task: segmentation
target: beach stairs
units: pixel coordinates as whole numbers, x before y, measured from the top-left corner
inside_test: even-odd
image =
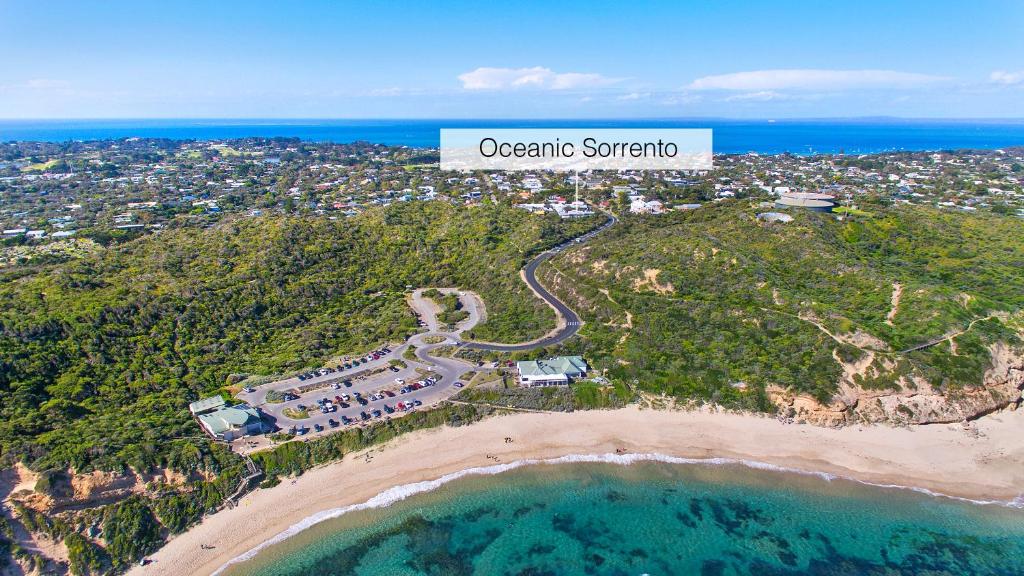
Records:
[[[239,498],[249,491],[256,482],[263,477],[263,472],[248,455],[245,458],[246,465],[249,473],[240,483],[234,492],[226,498],[220,509],[233,508]]]

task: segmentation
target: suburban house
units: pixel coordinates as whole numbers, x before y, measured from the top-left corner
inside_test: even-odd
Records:
[[[585,203],[581,201],[577,201],[570,203],[552,203],[550,207],[563,219],[581,218],[594,215],[594,211]]]
[[[224,400],[219,396],[198,400],[190,404],[190,411],[197,419],[206,432],[215,438],[229,442],[239,438],[264,432],[264,425],[260,414],[258,410],[247,405],[226,406]]]
[[[527,387],[567,385],[573,380],[585,377],[587,369],[586,361],[580,356],[560,356],[548,359],[532,361],[523,361],[517,362],[518,379],[521,386]]]

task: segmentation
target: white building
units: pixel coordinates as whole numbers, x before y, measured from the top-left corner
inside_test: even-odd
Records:
[[[587,365],[582,356],[562,356],[543,360],[517,362],[518,379],[521,386],[530,387],[537,387],[561,385],[567,385],[573,380],[586,377]]]

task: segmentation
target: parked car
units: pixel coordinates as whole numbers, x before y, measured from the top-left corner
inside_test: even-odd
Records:
[[[457,388],[461,388],[465,385],[460,381],[456,381],[453,385]]]
[[[246,393],[251,393],[255,392],[255,388],[251,387],[246,387],[242,390]]]
[[[337,421],[332,418],[328,420],[328,423],[331,428],[337,428],[339,425],[338,421]]]
[[[320,432],[324,429],[322,425],[318,423],[314,425],[314,429],[316,432]]]
[[[376,418],[381,416],[382,414],[381,410],[377,409],[374,409],[372,413],[373,417],[375,417]]]

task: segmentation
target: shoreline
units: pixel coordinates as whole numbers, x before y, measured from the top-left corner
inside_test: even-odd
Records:
[[[247,557],[292,533],[350,510],[381,506],[468,474],[498,473],[512,467],[574,461],[603,461],[626,464],[632,461],[657,459],[682,463],[731,464],[849,480],[881,488],[908,489],[938,497],[1018,506],[1024,487],[1024,411],[1000,412],[972,423],[978,434],[970,434],[959,425],[934,425],[905,428],[865,426],[836,429],[782,423],[767,417],[709,411],[653,411],[631,407],[618,410],[549,414],[525,413],[493,417],[468,426],[419,431],[308,472],[302,476],[246,495],[235,508],[216,513],[188,531],[171,539],[166,546],[149,557],[157,562],[130,570],[129,574],[215,574],[236,558]]]

